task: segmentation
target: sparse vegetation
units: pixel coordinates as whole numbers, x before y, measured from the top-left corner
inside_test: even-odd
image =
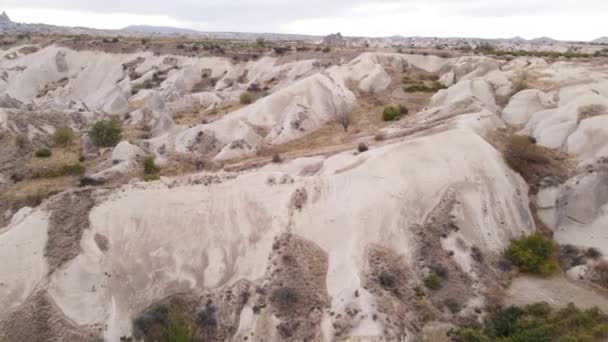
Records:
[[[479,342],[492,341],[513,342],[536,341],[558,341],[562,342],[577,341],[603,341],[608,335],[608,316],[597,308],[582,310],[571,304],[562,309],[554,310],[545,302],[530,305],[523,308],[515,307],[502,308],[493,313],[486,321],[484,329],[463,328],[456,333],[455,340],[461,342]]]
[[[441,282],[440,278],[436,273],[432,272],[424,279],[424,283],[426,287],[432,290],[437,290],[441,288]]]
[[[339,116],[338,121],[343,128],[346,133],[352,121],[352,114],[349,112],[344,112]]]
[[[159,172],[160,171],[159,167],[155,164],[154,157],[152,156],[148,156],[143,159],[144,180],[147,181],[152,181],[160,179]]]
[[[67,164],[57,167],[40,170],[33,172],[33,178],[55,178],[65,176],[70,176],[81,175],[85,173],[85,168],[82,164],[78,163],[72,164]]]
[[[56,146],[60,146],[65,147],[71,144],[74,136],[74,133],[71,127],[60,127],[55,130],[55,131],[53,135],[53,141],[55,145]]]
[[[196,329],[189,325],[184,320],[179,318],[175,315],[169,315],[168,325],[164,328],[165,342],[191,342],[195,341],[196,333]]]
[[[239,101],[242,105],[247,105],[253,103],[254,99],[254,97],[250,92],[246,91],[240,94]]]
[[[567,154],[537,145],[535,139],[523,135],[513,134],[508,137],[504,149],[504,157],[509,167],[521,175],[527,182],[530,185],[531,193],[536,193],[542,181],[547,185],[554,185],[563,183],[569,176],[570,172],[568,158]]]
[[[559,265],[555,254],[556,250],[552,241],[537,233],[512,241],[505,252],[505,256],[516,266],[523,272],[537,274],[543,276],[549,276],[555,273],[559,270]]]
[[[22,149],[26,148],[29,142],[28,138],[24,135],[23,134],[19,134],[14,137],[14,143],[15,145],[18,149]]]
[[[416,84],[412,85],[404,86],[403,90],[408,93],[415,92],[425,92],[434,93],[440,90],[445,89],[445,86],[444,86],[438,82],[434,81],[431,85],[428,85],[424,83]]]
[[[529,85],[528,84],[528,73],[524,71],[523,71],[514,75],[512,79],[511,80],[512,84],[511,91],[511,96],[516,94],[526,89],[528,89]]]
[[[584,120],[593,117],[608,114],[608,109],[606,106],[597,104],[593,104],[591,105],[583,106],[578,109],[578,121],[579,123]]]
[[[590,278],[592,282],[596,283],[598,285],[608,289],[608,262],[604,261],[600,261],[592,267],[592,273]]]
[[[41,149],[40,149],[35,152],[35,156],[39,158],[47,158],[51,156],[52,155],[52,151],[48,149],[44,148],[43,148]]]
[[[409,114],[408,113],[408,109],[404,106],[395,106],[391,105],[385,107],[383,113],[383,120],[386,121],[391,121],[398,120],[401,116]]]
[[[116,145],[120,140],[122,135],[122,124],[117,118],[113,118],[109,120],[104,120],[98,121],[94,124],[89,134],[94,144],[101,147],[112,147]]]

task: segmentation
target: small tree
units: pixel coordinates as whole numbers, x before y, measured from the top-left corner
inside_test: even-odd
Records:
[[[104,120],[98,121],[94,124],[89,134],[94,144],[101,147],[111,147],[116,145],[120,141],[122,133],[122,124],[117,118],[113,118],[109,120]]]
[[[65,147],[71,144],[72,140],[73,140],[74,134],[72,128],[68,127],[61,127],[56,129],[53,135],[53,140],[55,145],[57,146],[61,146]]]

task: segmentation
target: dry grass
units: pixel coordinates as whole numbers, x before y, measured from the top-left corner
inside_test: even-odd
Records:
[[[606,106],[597,104],[594,104],[585,106],[579,108],[578,113],[578,123],[586,119],[597,116],[608,114],[608,109]]]
[[[570,178],[575,167],[574,159],[566,153],[558,149],[549,149],[536,144],[533,138],[526,136],[514,134],[511,130],[498,131],[490,137],[490,141],[498,150],[502,152],[505,160],[509,167],[521,175],[530,187],[530,192],[535,195],[542,186],[550,186],[560,184]]]

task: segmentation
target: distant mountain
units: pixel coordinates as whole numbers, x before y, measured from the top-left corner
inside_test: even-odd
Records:
[[[173,27],[161,26],[136,25],[135,25],[124,27],[122,31],[153,34],[168,35],[188,35],[199,34],[199,32],[194,30]]]
[[[3,11],[1,15],[0,16],[0,23],[12,23],[11,19],[9,17],[6,12]]]
[[[530,43],[539,44],[548,44],[548,45],[552,44],[559,43],[559,41],[548,37],[538,37],[540,38],[536,38],[529,40]]]
[[[603,36],[605,37],[601,37],[592,41],[592,43],[599,44],[608,44],[608,36]]]
[[[527,40],[519,36],[517,36],[507,39],[507,40],[513,43],[517,43],[521,44],[529,42]]]

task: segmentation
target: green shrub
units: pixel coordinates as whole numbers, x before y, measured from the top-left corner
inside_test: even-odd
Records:
[[[384,108],[383,115],[383,120],[386,121],[392,121],[397,119],[401,117],[401,112],[398,107],[392,106],[387,106]]]
[[[158,173],[159,169],[157,165],[155,164],[153,156],[146,156],[143,161],[144,173],[147,174],[151,174]]]
[[[73,139],[74,135],[72,128],[68,127],[61,127],[56,129],[53,135],[53,139],[55,146],[62,146],[64,147],[70,145]]]
[[[460,330],[456,333],[455,340],[461,342],[496,341],[506,342],[551,341],[604,341],[608,335],[608,316],[597,308],[582,310],[571,304],[560,310],[554,310],[545,302],[529,305],[523,308],[517,307],[502,308],[490,315],[486,321],[483,331],[466,328]]]
[[[433,290],[437,290],[441,288],[441,282],[439,277],[434,272],[430,274],[424,279],[424,283],[426,287]]]
[[[39,158],[47,158],[51,156],[52,155],[52,151],[48,149],[44,148],[43,148],[41,149],[40,149],[35,152],[35,156]]]
[[[455,340],[458,342],[483,342],[488,341],[488,338],[481,333],[473,329],[468,328],[464,328],[464,329],[459,330],[456,334]]]
[[[147,181],[152,181],[160,179],[159,175],[159,171],[160,171],[159,167],[155,164],[153,156],[148,156],[143,159],[144,180]]]
[[[554,255],[555,248],[553,242],[539,234],[528,235],[517,240],[513,240],[505,252],[506,257],[523,272],[537,274],[544,276],[548,276],[555,273],[559,267]]]
[[[170,342],[191,342],[195,341],[196,335],[196,329],[175,315],[170,315],[167,326],[164,328],[165,341]]]
[[[112,118],[114,119],[97,121],[93,126],[89,134],[94,144],[101,147],[111,147],[115,145],[120,141],[122,133],[122,127],[121,123],[117,118]]]
[[[241,94],[239,100],[241,104],[246,105],[253,103],[254,99],[253,95],[250,93],[246,91],[242,93]]]
[[[403,90],[408,93],[415,92],[423,92],[434,93],[440,90],[445,89],[445,86],[444,86],[438,82],[434,81],[431,86],[421,83],[422,84],[417,84],[406,86],[404,86]]]
[[[85,173],[85,167],[79,163],[73,164],[66,164],[62,166],[55,168],[46,169],[33,172],[33,178],[54,178],[71,175],[81,175]]]

